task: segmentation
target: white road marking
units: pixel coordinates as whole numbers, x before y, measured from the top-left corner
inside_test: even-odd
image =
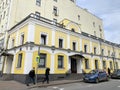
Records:
[[[119,85],[118,87],[120,87]]]
[[[64,88],[54,87],[53,86],[53,90],[64,90]]]

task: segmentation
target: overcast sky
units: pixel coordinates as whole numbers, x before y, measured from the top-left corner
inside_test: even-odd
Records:
[[[80,7],[88,9],[88,11],[94,14],[99,17],[103,20],[103,24],[105,35],[105,39],[112,42],[120,44],[120,0],[77,0],[77,5],[81,6]]]

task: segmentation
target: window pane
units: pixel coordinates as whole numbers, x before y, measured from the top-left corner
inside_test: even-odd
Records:
[[[45,68],[46,64],[46,54],[40,54],[40,58],[39,67]]]
[[[85,69],[89,69],[89,60],[87,58],[85,61]]]
[[[64,57],[62,56],[58,56],[58,68],[63,68],[63,61]]]
[[[18,60],[17,67],[20,68],[22,64],[22,54],[19,54],[18,56]]]
[[[46,35],[41,35],[41,44],[46,45]]]

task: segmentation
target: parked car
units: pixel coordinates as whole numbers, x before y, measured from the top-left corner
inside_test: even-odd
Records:
[[[120,79],[120,69],[115,70],[111,75],[111,78],[116,78]]]
[[[91,70],[93,71],[88,72],[90,73],[84,74],[83,78],[84,82],[94,82],[99,83],[97,82],[105,80],[108,81],[109,79],[108,75],[105,71],[101,70]]]

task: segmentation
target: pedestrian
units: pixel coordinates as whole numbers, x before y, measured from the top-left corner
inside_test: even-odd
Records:
[[[108,74],[110,77],[111,73],[110,68],[108,68]]]
[[[49,71],[50,73],[50,68],[46,68],[45,75],[45,79],[44,77],[43,84],[46,80],[47,82],[48,85],[49,83],[49,73],[50,75]]]
[[[26,82],[28,83],[26,83],[28,87],[30,82],[31,84],[31,81],[34,85],[35,83],[35,68],[33,67],[32,71],[31,69],[28,75],[27,80]]]

